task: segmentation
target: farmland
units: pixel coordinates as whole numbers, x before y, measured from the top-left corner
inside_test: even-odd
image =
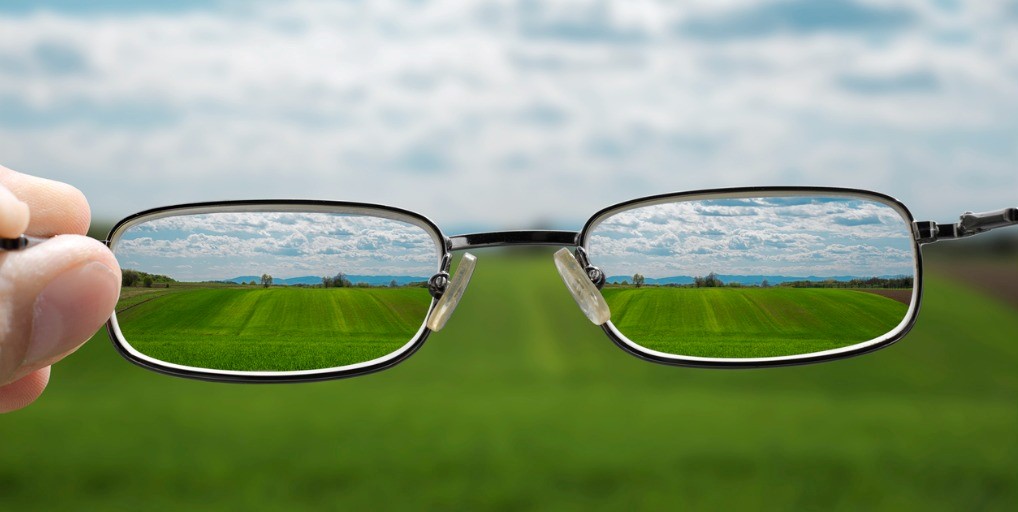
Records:
[[[303,288],[184,284],[164,289],[126,288],[117,307],[119,324],[127,341],[142,353],[163,361],[185,365],[226,370],[285,371],[328,368],[367,361],[393,352],[411,339],[425,318],[431,297],[424,288]]]
[[[876,293],[845,289],[761,288],[736,288],[610,287],[602,290],[612,312],[612,323],[631,340],[647,348],[667,353],[702,357],[741,358],[793,355],[838,348],[876,338],[894,329],[907,314],[908,305]]]
[[[766,370],[713,371],[649,364],[622,353],[579,311],[546,253],[506,255],[483,250],[470,287],[450,323],[409,360],[388,371],[348,380],[277,386],[212,384],[157,375],[129,364],[116,354],[104,332],[55,367],[48,390],[36,404],[0,420],[0,476],[3,510],[133,510],[143,504],[147,510],[407,510],[664,510],[678,508],[730,510],[1010,510],[1018,500],[1018,371],[1018,310],[942,273],[927,272],[923,309],[915,330],[900,343],[869,355],[831,363]],[[1016,279],[1012,258],[997,279],[1006,284]]]

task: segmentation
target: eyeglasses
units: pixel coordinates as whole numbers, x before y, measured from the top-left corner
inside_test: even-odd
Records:
[[[827,361],[875,351],[902,338],[915,323],[922,294],[921,245],[1018,224],[1018,208],[962,216],[959,223],[916,222],[903,204],[886,195],[847,188],[726,188],[635,199],[603,209],[588,220],[581,231],[509,231],[447,236],[420,214],[385,206],[349,202],[257,200],[180,205],[146,211],[119,221],[106,240],[123,269],[123,292],[107,328],[116,348],[127,359],[146,368],[171,375],[218,381],[289,382],[343,378],[390,368],[416,352],[431,332],[441,330],[462,298],[477,259],[465,252],[453,272],[451,253],[475,248],[526,245],[564,246],[554,254],[554,264],[583,313],[624,351],[648,361],[673,365],[724,368],[780,366]],[[15,251],[38,241],[23,238],[3,241],[2,248]]]

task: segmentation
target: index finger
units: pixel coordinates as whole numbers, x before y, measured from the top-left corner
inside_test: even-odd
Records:
[[[61,234],[86,234],[91,220],[90,208],[83,194],[73,186],[60,182],[31,176],[0,166],[0,185],[6,188],[20,200],[28,205],[30,212],[30,222],[24,234],[40,237],[49,237]]]

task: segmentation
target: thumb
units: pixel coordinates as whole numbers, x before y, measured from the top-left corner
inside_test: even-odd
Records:
[[[62,235],[25,250],[0,254],[0,387],[16,381],[63,358],[89,339],[110,316],[119,295],[121,278],[119,268],[113,255],[103,244],[81,235]]]
[[[119,267],[112,253],[102,243],[77,234],[58,236],[26,250],[0,252],[0,413],[26,406],[41,393],[48,379],[47,367],[75,350],[93,334],[111,314],[119,295],[121,277]],[[13,238],[25,233],[41,236],[63,233],[85,233],[90,211],[82,194],[69,185],[20,174],[0,166],[0,238]]]

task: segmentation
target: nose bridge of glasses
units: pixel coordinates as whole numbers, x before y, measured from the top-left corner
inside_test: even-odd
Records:
[[[578,305],[590,321],[597,325],[604,325],[610,318],[610,310],[599,289],[604,284],[604,277],[600,270],[588,264],[585,253],[580,246],[580,233],[569,231],[536,230],[508,231],[476,233],[453,236],[448,239],[448,246],[451,251],[490,247],[519,246],[576,246],[578,256],[583,260],[579,262],[569,249],[564,248],[556,252],[554,256],[556,266],[562,278]],[[438,320],[444,325],[443,315],[432,315]],[[429,328],[435,329],[431,327],[432,323],[429,319]]]
[[[449,238],[449,244],[450,250],[454,251],[490,247],[517,246],[574,246],[579,244],[579,233],[570,231],[538,230],[525,230],[523,231],[505,231],[476,233],[453,236]]]

